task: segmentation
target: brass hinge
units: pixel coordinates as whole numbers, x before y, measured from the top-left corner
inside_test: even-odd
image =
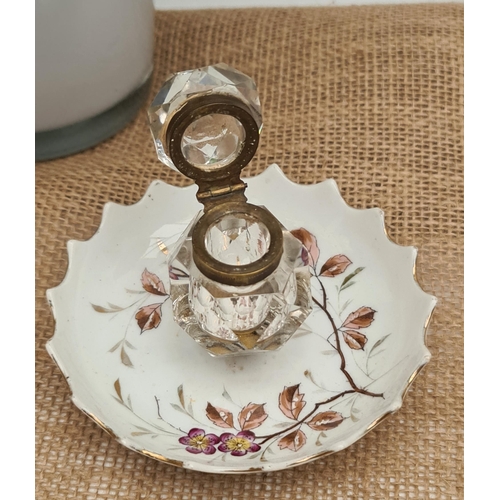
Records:
[[[198,200],[203,203],[204,201],[208,199],[226,195],[230,194],[234,192],[243,191],[247,188],[247,183],[242,182],[238,184],[233,184],[228,186],[220,187],[209,188],[203,191],[199,191],[197,195]]]

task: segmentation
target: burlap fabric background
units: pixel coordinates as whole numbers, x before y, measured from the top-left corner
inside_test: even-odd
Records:
[[[245,174],[254,175],[276,161],[294,182],[315,183],[333,176],[348,204],[360,208],[378,206],[385,210],[388,233],[398,244],[419,246],[418,272],[422,287],[440,299],[430,326],[428,344],[434,358],[412,386],[401,410],[347,450],[296,468],[268,474],[224,476],[191,472],[157,462],[123,448],[72,405],[66,381],[45,351],[45,344],[53,332],[54,323],[45,299],[45,290],[61,282],[67,266],[66,240],[90,238],[98,226],[105,201],[129,204],[140,200],[150,182],[158,178],[174,184],[187,184],[181,175],[167,169],[156,159],[144,112],[117,136],[82,154],[37,165],[37,282],[36,343],[37,499],[293,499],[459,499],[463,497],[463,269],[462,265],[463,231],[463,6],[453,4],[349,8],[181,12],[160,12],[157,17],[156,66],[152,92],[158,89],[167,73],[224,61],[252,75],[257,82],[264,110],[264,127],[259,152]]]

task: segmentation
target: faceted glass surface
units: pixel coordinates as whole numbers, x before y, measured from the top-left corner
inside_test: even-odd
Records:
[[[192,256],[192,228],[198,219],[199,214],[193,221],[169,256],[170,276],[170,290],[175,321],[197,342],[207,349],[211,355],[220,356],[278,349],[287,341],[304,321],[312,310],[310,287],[310,272],[301,259],[302,243],[283,227],[284,247],[283,256],[277,269],[263,281],[246,287],[237,287],[220,284],[203,276],[194,263]],[[259,237],[261,229],[257,223],[251,223],[252,235]],[[235,230],[236,240],[247,231]],[[222,234],[229,229],[223,225],[218,231]],[[255,248],[252,240],[243,239],[250,243],[250,248]],[[233,229],[244,227],[244,225],[236,225]],[[219,240],[213,246],[219,249]]]
[[[262,126],[261,107],[255,83],[250,77],[225,64],[222,63],[202,68],[173,74],[166,81],[154,99],[148,111],[148,115],[151,131],[154,139],[158,157],[163,163],[176,170],[175,166],[168,154],[168,149],[164,143],[166,129],[170,120],[175,112],[192,97],[202,94],[219,94],[232,95],[237,97],[247,104],[253,117],[256,121],[260,130]],[[245,137],[237,132],[238,126],[234,124],[228,124],[228,135],[243,141]],[[209,164],[201,157],[197,156],[195,160],[199,166],[205,166]],[[195,152],[190,148],[183,153],[189,161],[188,155]],[[226,154],[221,151],[219,159]],[[193,137],[190,132],[188,137]],[[202,124],[204,129],[206,124]]]
[[[241,150],[245,136],[245,131],[239,120],[229,115],[221,114],[211,114],[202,117],[196,120],[187,127],[183,136],[181,145],[184,156],[191,164],[206,171],[216,170],[229,164],[237,157]]]
[[[265,255],[269,248],[270,242],[270,233],[266,226],[258,222],[251,219],[247,219],[241,216],[228,215],[217,222],[209,228],[205,238],[205,244],[208,251],[214,258],[223,263],[231,265],[245,265],[256,261]]]

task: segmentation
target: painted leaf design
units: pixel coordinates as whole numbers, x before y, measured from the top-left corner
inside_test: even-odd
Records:
[[[144,289],[148,292],[155,295],[166,296],[167,294],[164,284],[156,274],[150,272],[145,268],[141,276],[141,282]]]
[[[320,275],[326,277],[333,277],[338,275],[344,272],[348,266],[353,263],[344,255],[340,254],[327,260],[323,265],[320,272]]]
[[[365,267],[358,267],[355,271],[348,275],[343,281],[340,289],[341,291],[347,288],[353,284],[355,283],[350,281],[358,274],[365,269],[363,268]]]
[[[306,436],[305,436],[304,432],[299,429],[292,432],[282,438],[278,442],[278,446],[281,450],[285,449],[285,448],[295,452],[299,450],[303,447],[307,440]]]
[[[304,395],[299,392],[299,384],[284,388],[283,392],[280,393],[279,398],[279,406],[280,410],[284,413],[284,415],[291,419],[297,420],[301,411],[306,404],[306,403],[303,399]]]
[[[119,342],[115,344],[112,348],[110,348],[108,352],[112,353],[113,352],[123,343],[123,340],[120,340]]]
[[[346,343],[351,349],[356,350],[363,350],[365,345],[367,341],[367,337],[363,334],[357,331],[353,330],[348,330],[346,331],[342,331],[344,339]]]
[[[133,367],[133,365],[130,359],[130,358],[123,347],[122,346],[120,353],[121,362],[125,365],[129,367]]]
[[[320,431],[329,430],[334,428],[341,424],[344,419],[340,413],[333,411],[327,411],[319,413],[312,418],[307,424],[311,429]]]
[[[320,432],[317,438],[315,445],[318,446],[322,446],[323,444],[320,440],[328,436],[323,432]]]
[[[268,416],[264,408],[264,404],[258,404],[250,403],[243,408],[239,414],[238,419],[241,429],[242,430],[249,430],[255,428],[259,426],[266,420]]]
[[[234,404],[234,402],[230,395],[227,391],[225,387],[224,388],[222,395],[222,396],[230,402]]]
[[[123,400],[121,392],[121,387],[119,379],[117,379],[114,383],[114,388],[116,393],[121,401],[123,402]]]
[[[135,316],[135,318],[141,330],[141,334],[145,331],[157,328],[161,321],[161,309],[162,303],[157,303],[146,306],[139,309]]]
[[[97,312],[102,313],[116,313],[121,311],[125,308],[118,308],[118,306],[115,306],[108,308],[94,304],[91,303],[92,308]]]
[[[234,423],[233,414],[229,411],[225,409],[211,405],[210,403],[207,403],[206,412],[208,419],[212,421],[216,425],[223,428],[234,428]]]
[[[182,383],[179,387],[178,385],[177,394],[178,392],[178,397],[182,407],[185,408],[185,404],[184,395],[183,386]]]
[[[370,326],[374,319],[374,315],[376,311],[368,307],[363,306],[348,316],[342,325],[343,328],[351,328],[355,329],[364,328]]]
[[[307,230],[303,228],[290,231],[292,235],[301,241],[305,248],[302,252],[302,260],[305,265],[315,266],[318,260],[319,256],[319,250],[316,237]]]
[[[178,280],[182,278],[187,278],[190,276],[189,275],[186,271],[176,267],[170,265],[169,270],[169,275],[172,280]]]

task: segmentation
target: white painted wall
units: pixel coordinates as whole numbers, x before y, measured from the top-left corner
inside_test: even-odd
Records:
[[[463,3],[463,0],[153,0],[155,7],[159,10],[174,10],[230,8],[267,7],[292,7],[307,6],[311,7],[318,6],[337,6],[360,5],[387,4],[404,4],[427,3]]]

